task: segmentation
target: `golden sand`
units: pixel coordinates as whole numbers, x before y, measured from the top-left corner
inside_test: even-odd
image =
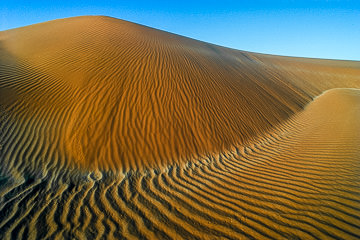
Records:
[[[283,57],[234,50],[195,40],[113,18],[92,16],[63,19],[6,31],[0,33],[0,239],[17,239],[23,236],[30,239],[283,239],[360,239],[360,147],[360,62]]]

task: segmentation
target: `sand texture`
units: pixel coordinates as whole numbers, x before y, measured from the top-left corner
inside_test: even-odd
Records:
[[[0,239],[360,239],[360,62],[283,57],[246,52],[222,47],[109,17],[86,16],[57,20],[0,32]]]

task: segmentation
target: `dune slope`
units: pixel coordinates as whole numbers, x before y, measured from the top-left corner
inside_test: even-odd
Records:
[[[30,239],[88,239],[103,238],[134,239],[355,239],[360,238],[360,190],[358,185],[360,168],[360,62],[295,58],[266,55],[230,49],[191,39],[113,18],[93,16],[63,19],[0,32],[0,238],[17,239],[24,236]]]

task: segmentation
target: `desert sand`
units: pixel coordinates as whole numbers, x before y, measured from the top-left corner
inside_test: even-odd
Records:
[[[52,21],[0,32],[0,239],[356,239],[360,237],[360,62],[286,57],[247,52],[218,46],[114,18],[98,16],[85,16]]]

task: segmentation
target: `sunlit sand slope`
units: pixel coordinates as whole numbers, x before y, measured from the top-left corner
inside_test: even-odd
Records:
[[[46,174],[33,177],[13,178],[3,178],[2,182],[0,212],[1,216],[0,231],[3,237],[16,239],[25,236],[34,239],[70,238],[75,239],[105,238],[174,239],[335,239],[359,239],[360,221],[360,191],[358,183],[360,168],[360,138],[358,129],[360,128],[360,90],[339,90],[330,91],[319,97],[303,111],[264,138],[249,145],[237,148],[183,165],[171,165],[165,168],[149,170],[141,173],[130,171],[125,175],[119,175],[98,171],[81,174],[69,171],[59,173],[54,168]]]
[[[100,17],[82,17],[55,21],[3,32],[1,36],[1,92],[7,92],[6,101],[1,105],[9,112],[18,132],[10,135],[14,140],[5,140],[9,144],[15,141],[20,145],[28,145],[30,149],[43,148],[32,160],[38,162],[41,157],[45,161],[60,155],[67,159],[57,159],[61,165],[68,162],[90,167],[108,169],[132,169],[184,161],[196,156],[226,149],[235,143],[245,143],[255,136],[265,132],[300,109],[313,97],[330,87],[356,87],[353,78],[359,80],[359,64],[347,68],[342,65],[332,78],[326,76],[322,62],[305,71],[311,71],[311,80],[300,77],[310,73],[302,73],[302,63],[281,71],[273,67],[279,65],[276,58],[273,64],[267,60],[261,62],[252,54],[228,49],[201,42],[116,19]],[[30,128],[33,134],[26,134],[27,139],[19,136]],[[292,78],[291,74],[301,76]]]
[[[76,17],[0,32],[0,239],[150,239],[360,239],[360,89],[360,62],[282,57],[252,53],[225,48],[108,17]]]

